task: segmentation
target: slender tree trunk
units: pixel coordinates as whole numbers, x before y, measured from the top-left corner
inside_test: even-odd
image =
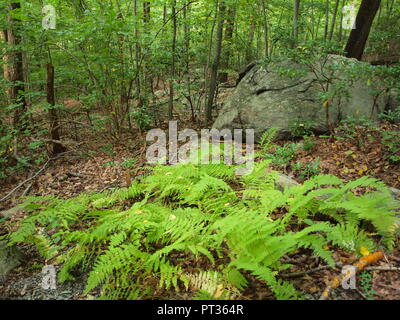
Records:
[[[55,141],[60,141],[59,124],[58,118],[57,109],[54,108],[55,104],[54,78],[54,66],[49,62],[47,65],[47,102],[54,107],[50,107],[49,112],[50,128],[51,138],[53,141],[53,156],[66,151],[65,147]]]
[[[186,74],[190,75],[189,74],[190,62],[190,25],[188,21],[188,13],[190,9],[190,4],[186,3],[183,10],[183,16],[184,22],[183,26],[184,30],[185,53],[185,60]]]
[[[150,21],[151,8],[150,3],[150,2],[145,1],[147,2],[143,2],[143,20],[145,24],[149,23]]]
[[[226,8],[224,2],[221,2],[219,7],[218,22],[216,44],[215,53],[213,62],[212,67],[210,82],[208,93],[208,99],[206,107],[206,120],[207,124],[211,123],[212,119],[212,110],[214,102],[217,86],[217,78],[222,48],[223,33],[224,21],[224,17]]]
[[[164,4],[163,9],[163,24],[165,25],[167,21],[167,5]]]
[[[170,80],[169,87],[170,85],[169,102],[169,110],[168,112],[169,118],[171,121],[173,117],[174,101],[174,81],[176,70],[175,71],[176,55],[176,50],[177,32],[177,28],[176,7],[176,0],[173,0],[172,9],[173,29],[172,46],[171,51],[172,49],[172,58],[170,76]]]
[[[351,31],[345,50],[347,53],[347,57],[351,58],[355,58],[361,61],[372,25],[381,3],[381,0],[363,0],[360,7],[356,20],[356,28]]]
[[[294,48],[297,46],[298,38],[298,28],[299,18],[300,4],[300,0],[295,0],[294,2],[294,6],[293,25],[293,37],[294,39],[292,47]]]
[[[249,34],[249,42],[246,51],[246,64],[247,64],[253,61],[254,57],[253,50],[253,45],[255,33],[256,24],[253,20],[250,25]]]
[[[190,39],[191,41],[190,33],[190,29],[191,29],[189,17],[190,13],[190,0],[186,0],[186,3],[183,9],[184,29],[185,52],[185,66],[186,70],[185,71],[187,79],[186,80],[187,89],[187,93],[186,97],[189,102],[191,110],[191,121],[194,123],[196,119],[195,112],[192,95],[192,90],[190,70]]]
[[[311,12],[310,17],[311,15],[311,21],[315,21],[315,12],[314,1],[311,2],[312,7],[311,8]],[[314,40],[315,38],[315,23],[311,23],[310,31],[311,35],[311,39]]]
[[[23,70],[23,59],[21,50],[17,48],[21,42],[20,26],[21,22],[18,18],[14,18],[11,14],[7,17],[10,24],[10,28],[7,34],[7,38],[11,51],[9,58],[10,58],[10,80],[12,84],[10,91],[10,98],[11,102],[19,106],[15,110],[14,114],[13,123],[14,126],[19,126],[26,109],[25,90]],[[10,3],[10,9],[11,11],[20,9],[20,2]]]
[[[264,33],[265,51],[265,57],[268,57],[269,55],[269,36],[268,17],[268,3],[266,3],[266,0],[261,0],[261,4],[263,13],[263,21]]]
[[[227,69],[230,67],[230,63],[232,50],[231,45],[232,45],[232,41],[234,30],[235,22],[236,8],[234,7],[230,7],[227,11],[227,17],[225,29],[224,41],[225,45],[222,53],[221,64],[221,68],[223,69]],[[227,82],[228,80],[228,74],[225,70],[219,74],[219,81],[220,83]]]
[[[342,2],[340,18],[340,24],[339,37],[339,41],[341,42],[343,38],[343,29],[344,15],[343,11],[346,4],[346,0],[343,0]]]
[[[332,23],[329,36],[329,40],[332,40],[333,38],[334,31],[336,23],[338,9],[340,0],[336,0],[335,6],[334,8],[334,12],[332,20]]]
[[[391,5],[388,12],[388,18],[390,18],[393,11],[394,5],[396,1],[397,0],[392,0],[391,3]]]
[[[211,77],[209,71],[211,67],[210,67],[212,63],[213,46],[215,29],[218,22],[219,14],[219,0],[215,1],[215,14],[213,19],[212,20],[210,33],[209,39],[207,39],[207,62],[204,68],[204,92],[208,92],[210,85],[210,81]],[[205,107],[207,104],[207,100],[205,102]],[[205,99],[207,99],[208,98],[206,96]]]
[[[6,80],[10,81],[9,59],[9,57],[6,49],[5,48],[2,54],[3,66],[3,75]],[[8,41],[8,34],[7,30],[0,30],[0,37],[7,47]],[[10,98],[10,91],[8,88],[5,92],[7,97]]]
[[[326,6],[325,11],[326,9],[325,16],[325,24],[324,37],[324,41],[326,41],[328,37],[329,23],[329,0],[326,0]]]
[[[135,56],[137,72],[136,81],[136,91],[139,102],[138,106],[141,107],[143,104],[142,93],[141,86],[142,88],[141,79],[141,74],[139,70],[140,67],[141,53],[140,32],[138,23],[136,18],[135,29]],[[138,15],[138,5],[137,1],[139,0],[134,0],[134,15],[137,19]]]

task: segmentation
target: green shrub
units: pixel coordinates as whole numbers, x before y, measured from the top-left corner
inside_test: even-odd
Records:
[[[302,138],[305,136],[309,136],[313,134],[312,128],[313,124],[312,122],[308,121],[295,121],[291,123],[290,122],[289,127],[290,133],[292,138],[296,139],[298,138]]]
[[[291,267],[281,262],[281,258],[300,249],[310,249],[332,267],[335,263],[327,244],[334,245],[348,251],[359,252],[361,246],[373,251],[377,246],[373,238],[360,227],[363,221],[369,222],[381,239],[381,244],[393,249],[396,229],[394,211],[400,206],[392,200],[388,190],[381,181],[367,177],[345,184],[334,176],[317,176],[301,185],[281,191],[275,189],[276,173],[268,170],[268,161],[256,163],[253,173],[238,178],[234,174],[236,167],[223,165],[180,165],[176,167],[160,166],[151,169],[152,173],[134,181],[131,187],[108,193],[88,195],[84,194],[74,199],[64,200],[52,197],[30,198],[21,206],[31,214],[20,223],[19,229],[7,236],[10,245],[17,243],[34,243],[48,262],[57,262],[63,266],[59,274],[59,281],[74,280],[74,269],[88,272],[86,295],[96,288],[101,287],[101,299],[140,299],[151,298],[154,290],[197,291],[196,298],[236,298],[248,286],[249,274],[258,279],[271,289],[277,299],[294,299],[302,297],[292,284],[280,278],[279,273]],[[351,191],[360,187],[368,187],[364,195],[355,196]],[[151,279],[158,279],[159,289],[149,284]],[[276,217],[275,211],[285,210],[285,216]],[[295,231],[290,227],[295,224]]]
[[[298,147],[297,148],[297,144],[287,144],[283,146],[276,146],[276,150],[272,153],[270,154],[266,154],[265,157],[266,159],[270,159],[274,165],[276,165],[280,167],[284,167],[288,165],[295,157],[296,152]]]
[[[392,131],[388,131],[390,132],[382,132],[382,144],[386,147],[387,153],[387,158],[390,162],[395,163],[396,163],[400,162],[400,132]]]
[[[298,162],[293,166],[293,170],[296,171],[301,179],[308,179],[317,175],[321,172],[319,167],[320,163],[320,158],[315,159],[315,160],[305,164]]]
[[[400,106],[399,106],[394,110],[390,110],[383,112],[380,116],[380,118],[385,120],[391,123],[396,123],[400,122]]]

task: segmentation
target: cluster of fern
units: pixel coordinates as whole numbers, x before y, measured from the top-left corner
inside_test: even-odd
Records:
[[[346,184],[334,176],[318,176],[298,186],[279,191],[275,185],[277,174],[269,169],[268,160],[256,164],[252,173],[242,177],[235,176],[236,167],[225,165],[203,165],[155,166],[148,175],[136,179],[130,188],[105,193],[89,195],[85,194],[73,199],[65,200],[50,197],[32,198],[22,205],[30,214],[21,224],[17,231],[8,235],[9,244],[32,242],[49,263],[57,263],[63,265],[58,275],[59,281],[72,281],[77,270],[88,273],[86,295],[100,288],[101,299],[144,299],[153,297],[163,290],[196,292],[194,298],[235,299],[248,285],[249,277],[256,277],[272,290],[277,299],[299,299],[301,295],[292,284],[279,278],[279,274],[292,266],[282,263],[282,257],[303,248],[311,250],[333,267],[335,263],[329,248],[336,246],[355,253],[362,247],[375,250],[378,242],[389,250],[394,247],[396,222],[394,212],[399,206],[392,199],[385,185],[376,179],[365,177]],[[357,197],[352,191],[361,187],[366,191]]]

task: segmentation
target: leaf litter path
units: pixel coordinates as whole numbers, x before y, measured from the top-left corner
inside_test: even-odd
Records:
[[[78,195],[83,192],[100,192],[126,186],[128,182],[126,178],[126,167],[123,163],[132,162],[131,171],[139,175],[141,169],[145,164],[142,152],[131,153],[126,147],[115,147],[112,154],[101,152],[89,157],[68,156],[54,161],[42,174],[32,181],[32,185],[27,192],[31,196],[40,196],[51,195],[67,199]],[[315,147],[310,151],[298,150],[294,159],[282,170],[300,182],[302,181],[290,167],[298,161],[304,163],[320,158],[320,168],[322,173],[335,175],[346,181],[353,180],[365,175],[374,176],[384,181],[389,187],[400,188],[400,166],[389,163],[386,159],[387,153],[378,138],[370,140],[369,133],[361,134],[357,138],[332,141],[324,138],[315,138]],[[21,248],[28,257],[27,261],[20,267],[14,270],[0,287],[0,297],[6,299],[61,299],[68,300],[81,298],[84,286],[84,279],[74,285],[60,286],[56,292],[47,292],[40,289],[37,266],[44,263],[33,248],[27,245]],[[305,274],[290,280],[296,287],[306,293],[308,299],[317,299],[329,280],[338,274],[338,270],[324,269],[309,274],[305,272],[320,266],[320,261],[306,252],[296,252],[291,257],[287,257],[293,265],[289,272]],[[372,271],[371,290],[375,291],[373,296],[375,299],[400,300],[400,273],[395,271]],[[243,292],[242,299],[272,299],[272,295],[262,282],[255,280],[250,282],[249,288]],[[360,287],[359,291],[336,290],[331,299],[366,299],[365,295]],[[378,266],[391,266],[400,267],[400,250],[398,245],[393,255],[380,262]],[[0,211],[14,207],[26,187],[22,187],[9,199],[0,204]],[[339,250],[335,252],[335,259],[342,264],[351,264],[358,258]],[[16,177],[12,183],[4,184],[0,190],[0,198],[6,195],[20,182],[24,181],[26,177]],[[23,212],[16,211],[9,219],[16,224],[25,216]],[[5,233],[4,223],[0,223],[0,235]],[[171,297],[167,292],[165,297]]]

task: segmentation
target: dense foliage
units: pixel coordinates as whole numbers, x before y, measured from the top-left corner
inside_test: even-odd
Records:
[[[77,270],[88,272],[86,294],[101,286],[101,299],[130,299],[149,298],[159,289],[197,292],[197,298],[237,298],[247,285],[250,277],[255,277],[269,287],[278,299],[294,299],[302,296],[292,284],[280,278],[280,273],[291,266],[282,262],[283,256],[299,249],[311,250],[331,266],[335,265],[331,250],[336,247],[359,254],[361,249],[374,250],[382,245],[391,250],[394,244],[396,226],[394,213],[399,204],[392,200],[388,190],[381,181],[366,177],[346,184],[334,176],[319,175],[298,186],[279,191],[275,186],[276,173],[268,168],[268,161],[258,163],[252,174],[241,177],[234,176],[235,167],[223,165],[180,165],[176,167],[158,166],[134,182],[132,187],[101,194],[84,194],[75,199],[63,200],[52,197],[32,197],[21,206],[31,213],[20,225],[19,229],[8,236],[10,245],[17,243],[33,243],[48,263],[62,263],[59,281],[73,280]],[[157,278],[158,288],[151,280]],[[355,195],[354,190],[365,190]]]
[[[173,0],[154,1],[130,0],[107,1],[91,0],[45,1],[55,8],[56,29],[43,30],[42,21],[44,17],[42,1],[13,1],[21,6],[10,10],[10,1],[2,0],[0,4],[0,30],[13,30],[17,43],[0,41],[0,51],[3,57],[0,62],[5,72],[0,78],[0,134],[0,178],[11,175],[23,168],[44,163],[47,153],[51,153],[48,138],[53,125],[58,128],[63,139],[81,140],[87,137],[77,129],[89,129],[96,136],[101,135],[112,142],[119,141],[126,132],[134,134],[159,125],[168,118],[185,117],[197,122],[202,120],[209,100],[214,114],[216,109],[213,103],[214,92],[209,92],[213,75],[216,71],[220,82],[224,82],[250,62],[268,57],[290,56],[307,64],[311,48],[320,53],[342,53],[350,31],[343,28],[343,8],[349,1],[327,0],[301,0],[298,16],[293,17],[293,1],[271,0],[246,1],[242,0],[207,1]],[[372,30],[364,59],[368,61],[395,59],[399,41],[398,28],[400,10],[393,0],[383,0]],[[55,69],[55,104],[50,106],[46,98],[46,66],[50,63]],[[24,126],[13,123],[23,103],[8,93],[8,89],[23,84],[18,90],[27,107],[21,121],[26,122]],[[6,75],[17,52],[21,53],[22,74],[16,82]],[[345,95],[340,87],[321,93],[322,102],[333,96]],[[214,72],[214,51],[218,46],[221,41],[221,56]],[[224,20],[222,39],[216,37],[219,19]],[[381,68],[382,79],[393,73],[385,66]],[[52,109],[56,110],[58,122],[46,116]],[[359,74],[360,70],[352,70],[349,77]],[[391,84],[398,85],[398,73]],[[361,71],[365,73],[370,69],[365,65]],[[352,1],[357,7],[361,1]]]

